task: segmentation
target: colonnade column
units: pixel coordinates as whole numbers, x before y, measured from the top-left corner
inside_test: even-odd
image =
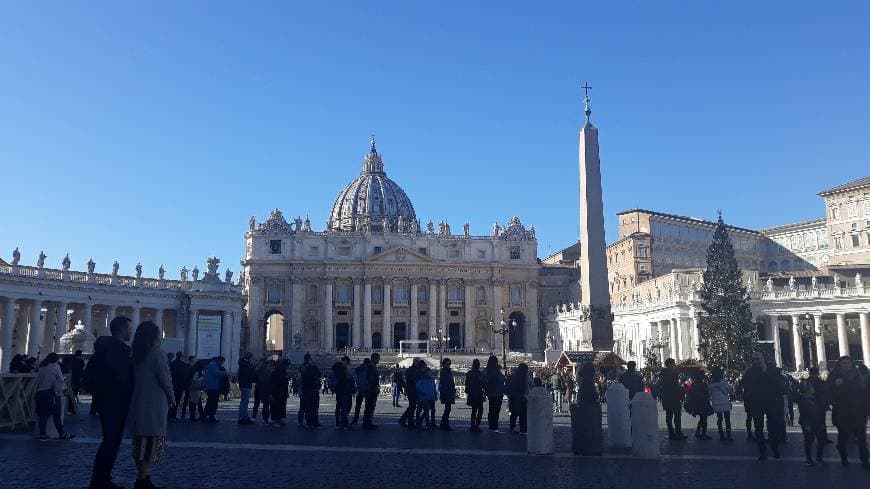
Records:
[[[110,324],[113,319],[117,316],[117,306],[109,305],[107,306],[106,323],[106,328],[104,332],[103,330],[103,335],[111,335]],[[177,334],[181,332],[179,331]]]
[[[92,332],[92,327],[93,305],[90,303],[84,303],[82,322],[84,326],[84,330],[88,332]]]
[[[817,364],[820,370],[828,370],[824,339],[824,334],[822,326],[822,320],[820,312],[813,314],[814,322],[814,331],[815,343],[817,354]]]
[[[163,332],[164,330],[163,325],[163,321],[164,309],[158,308],[154,308],[154,322],[158,328],[160,332],[161,337],[163,337]]]
[[[410,327],[409,340],[418,340],[418,300],[417,296],[418,292],[418,285],[416,282],[412,281],[410,288],[410,316],[409,321]],[[421,345],[417,345],[418,350]]]
[[[191,308],[189,312],[189,319],[185,342],[185,351],[188,356],[196,355],[196,323],[199,310],[195,308]]]
[[[793,347],[795,364],[795,371],[801,371],[805,369],[805,365],[803,356],[802,339],[800,330],[799,315],[791,315]]]
[[[353,291],[353,318],[351,323],[352,333],[352,346],[355,348],[363,347],[362,332],[361,307],[362,298],[361,295],[361,286],[358,280],[354,280]]]
[[[371,319],[372,311],[372,297],[371,284],[369,280],[366,280],[364,284],[363,319],[363,344],[365,348],[372,348],[372,343]]]
[[[437,280],[430,280],[428,289],[429,293],[429,308],[428,312],[429,316],[428,327],[428,337],[430,340],[437,335],[437,319],[439,315],[438,310],[438,300],[437,298],[439,285]]]
[[[683,337],[680,320],[677,316],[671,320],[673,331],[672,335],[675,337],[676,343],[674,351],[676,356],[675,355],[675,360],[682,360],[687,358],[684,347]]]
[[[692,309],[691,316],[692,340],[692,346],[694,355],[696,359],[700,360],[701,356],[700,334],[699,323],[699,318],[697,313]]]
[[[470,282],[465,284],[464,302],[463,306],[464,310],[464,336],[462,346],[467,349],[474,348],[474,332],[473,301],[474,285]]]
[[[46,307],[45,326],[45,330],[41,344],[40,350],[45,356],[48,352],[57,351],[54,347],[55,336],[59,336],[56,332],[58,328],[58,320],[57,303],[49,303]]]
[[[9,370],[9,364],[13,356],[12,349],[12,345],[15,322],[15,303],[16,299],[12,297],[7,297],[4,311],[6,312],[2,318],[2,334],[0,334],[0,373],[7,373]]]
[[[862,349],[863,361],[866,366],[870,366],[870,312],[863,312],[859,314],[861,343]]]
[[[233,326],[232,322],[233,318],[229,311],[221,311],[221,330],[220,355],[224,357],[227,363],[225,363],[227,370],[235,371],[237,368],[237,363],[232,361],[232,334]]]
[[[39,357],[39,347],[42,341],[42,337],[44,332],[44,326],[41,319],[41,313],[42,301],[38,300],[33,300],[32,303],[30,323],[27,338],[27,356]]]
[[[657,321],[652,323],[654,325],[655,337],[658,342],[662,342],[663,340],[662,335],[662,326],[660,322]],[[664,347],[659,348],[660,364],[663,365],[666,358],[666,352]]]
[[[773,337],[775,358],[775,362],[777,366],[781,367],[783,366],[782,359],[782,348],[779,328],[778,319],[776,316],[768,316],[770,324],[770,330]]]
[[[333,317],[333,283],[330,281],[326,281],[324,288],[324,336],[320,345],[322,350],[332,351],[335,347],[333,339],[334,332]]]
[[[138,305],[132,307],[132,312],[131,317],[133,332],[134,336],[141,320],[141,309]]]
[[[231,365],[237,366],[240,353],[242,311],[241,309],[237,309],[230,312],[231,326],[230,356],[228,360]]]
[[[842,356],[849,355],[849,346],[846,327],[845,314],[841,313],[837,313],[836,315],[837,333],[838,337],[839,355]]]
[[[394,347],[393,340],[393,328],[391,316],[391,284],[386,280],[383,286],[383,308],[382,317],[383,321],[382,332],[382,347],[389,349]]]

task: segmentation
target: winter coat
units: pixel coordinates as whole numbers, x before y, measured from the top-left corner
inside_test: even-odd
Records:
[[[277,364],[271,374],[270,381],[272,400],[286,400],[289,396],[289,392],[287,368],[287,364],[282,362]]]
[[[630,371],[626,371],[619,376],[619,381],[628,391],[629,395],[629,399],[632,399],[636,393],[643,390],[643,379],[639,373]]]
[[[226,371],[221,369],[221,368],[216,361],[211,361],[207,366],[205,372],[205,389],[208,391],[217,391],[221,390],[221,384],[222,376],[226,376]]]
[[[485,397],[483,387],[483,376],[481,370],[471,370],[467,372],[465,379],[466,404],[470,406],[482,406]]]
[[[662,405],[665,410],[678,410],[684,395],[683,389],[679,382],[676,370],[671,368],[665,368],[660,371],[657,386],[658,396],[661,401]]]
[[[713,409],[711,405],[711,395],[709,387],[706,381],[702,380],[693,382],[686,396],[685,408],[688,413],[694,416],[706,417],[713,413]]]
[[[181,389],[186,388],[189,381],[189,372],[191,367],[179,357],[171,362],[170,367],[171,377],[174,388]]]
[[[455,382],[453,372],[449,367],[445,367],[440,370],[439,385],[439,394],[442,404],[454,404],[456,399],[456,393]]]
[[[148,436],[166,436],[167,416],[170,405],[174,402],[174,394],[170,371],[165,352],[159,347],[150,351],[139,364],[134,365],[135,388],[132,396],[127,424],[131,435]]]
[[[97,412],[127,413],[134,388],[134,378],[130,347],[123,342],[112,336],[100,336],[94,344],[94,352],[85,369],[85,381],[87,390],[93,395],[93,400]],[[165,364],[165,355],[162,362]]]
[[[832,371],[827,381],[830,386],[832,409],[832,422],[835,426],[856,427],[866,426],[867,417],[870,412],[870,390],[859,372],[854,368],[849,372],[838,370]]]
[[[713,412],[730,412],[732,408],[732,404],[730,400],[730,396],[733,392],[733,388],[727,380],[723,378],[718,381],[712,382],[709,385],[709,389]]]
[[[420,369],[416,366],[412,366],[407,369],[405,373],[405,385],[406,391],[405,393],[410,402],[417,399],[417,395],[416,382],[418,379]]]
[[[238,371],[237,376],[239,387],[240,389],[247,388],[251,388],[253,384],[257,381],[257,374],[253,365],[246,359],[243,358],[238,360]]]
[[[204,374],[197,372],[192,378],[190,384],[188,388],[188,397],[191,402],[195,403],[199,401],[202,395],[204,389],[205,383]]]
[[[786,393],[785,384],[782,378],[780,369],[774,368],[768,368],[762,371],[761,367],[749,367],[741,380],[741,384],[743,388],[745,405],[748,406],[751,415],[760,415],[763,410],[768,409],[781,409],[782,403],[782,396]]]
[[[65,388],[65,383],[61,369],[58,363],[54,362],[41,367],[40,366],[37,372],[37,391],[51,390],[54,394],[54,395],[59,397],[63,395]]]
[[[309,391],[318,390],[321,386],[320,380],[322,375],[318,367],[312,363],[302,364],[300,368],[301,380],[301,387],[303,391]]]
[[[505,377],[499,368],[488,368],[484,370],[484,386],[486,395],[491,398],[505,395]]]
[[[435,381],[427,376],[416,380],[416,389],[419,402],[420,401],[434,401],[436,398],[436,390]]]

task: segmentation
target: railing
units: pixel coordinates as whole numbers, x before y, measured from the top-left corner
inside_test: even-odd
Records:
[[[74,282],[80,284],[89,283],[99,285],[126,287],[134,287],[150,289],[171,289],[182,290],[194,287],[198,282],[174,280],[163,280],[155,278],[138,278],[130,276],[114,276],[107,274],[91,274],[86,272],[33,267],[7,264],[2,264],[0,268],[0,275],[15,276],[44,280]],[[220,283],[228,286],[229,290],[238,291],[240,286],[220,281]]]
[[[755,292],[751,293],[751,298],[763,300],[771,300],[797,298],[823,298],[842,297],[865,296],[870,295],[870,286],[863,286],[859,287],[840,287],[819,289],[799,290],[792,290],[784,289],[778,290]]]
[[[28,424],[35,422],[37,418],[36,411],[35,396],[37,389],[37,374],[1,374],[0,379],[0,429],[7,429],[26,428]]]

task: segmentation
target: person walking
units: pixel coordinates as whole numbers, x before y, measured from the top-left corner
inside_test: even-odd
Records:
[[[68,440],[75,437],[64,430],[62,414],[63,404],[63,396],[66,389],[64,378],[58,363],[59,358],[58,354],[51,351],[40,364],[37,373],[37,390],[35,395],[39,434],[39,440],[44,441],[49,439],[46,433],[47,419],[52,416],[54,425],[60,440]]]
[[[404,379],[398,363],[395,365],[390,374],[391,385],[392,407],[400,407],[399,400],[403,390]]]
[[[692,381],[686,397],[686,411],[690,414],[699,418],[696,427],[695,438],[702,440],[711,440],[711,437],[707,434],[708,424],[708,416],[714,412],[711,405],[711,396],[708,383],[706,381],[704,372],[700,369],[695,369],[692,373],[691,377]]]
[[[672,357],[665,360],[664,367],[659,374],[657,386],[658,394],[665,412],[666,422],[669,433],[669,440],[684,440],[688,437],[682,433],[681,426],[681,406],[684,395],[683,389],[679,382],[678,374],[675,365],[675,361]]]
[[[761,352],[753,352],[751,359],[751,365],[744,374],[741,381],[743,387],[745,400],[751,408],[750,412],[754,426],[754,437],[758,446],[759,454],[758,461],[767,461],[767,443],[769,442],[771,450],[775,458],[779,458],[779,421],[783,419],[783,404],[782,397],[785,393],[784,384],[779,371],[768,367]],[[764,435],[765,418],[767,419],[769,436],[766,443]]]
[[[510,415],[509,420],[509,433],[516,433],[515,429],[517,421],[519,422],[519,434],[527,434],[527,395],[531,387],[531,381],[527,364],[521,362],[514,371],[510,379],[507,384],[507,391]]]
[[[151,464],[163,461],[169,408],[175,399],[170,370],[166,355],[160,347],[160,329],[152,321],[145,321],[138,326],[132,344],[132,361],[134,373],[134,388],[130,406],[128,425],[132,440],[132,451],[137,470],[137,476],[134,489],[155,489],[150,476]]]
[[[300,411],[304,413],[304,422],[306,427],[311,428],[317,428],[322,427],[319,421],[319,399],[322,375],[317,365],[312,362],[310,353],[305,353],[303,365],[300,367],[301,387],[301,406]],[[299,420],[299,426],[303,425],[303,417],[300,413]]]
[[[416,382],[420,374],[421,369],[420,365],[422,361],[418,358],[414,358],[411,366],[405,371],[404,383],[406,387],[406,397],[409,404],[401,416],[399,422],[400,426],[413,430],[416,426],[416,420],[415,416],[417,411],[418,395],[416,387]]]
[[[271,384],[271,376],[273,368],[271,361],[266,357],[258,364],[256,372],[257,377],[255,387],[255,396],[253,408],[253,417],[256,418],[261,402],[262,404],[262,415],[264,424],[270,424]]]
[[[257,373],[251,361],[254,355],[248,351],[243,357],[238,360],[238,367],[237,378],[240,391],[239,412],[239,417],[238,424],[243,425],[255,424],[248,413],[248,406],[252,387],[257,380]]]
[[[178,352],[175,356],[173,360],[169,365],[174,392],[174,400],[169,410],[168,417],[169,421],[177,421],[178,410],[180,406],[184,413],[183,397],[189,386],[187,379],[189,375],[190,366],[184,359],[183,352]]]
[[[449,420],[452,407],[456,399],[456,391],[454,375],[451,366],[451,360],[448,358],[443,358],[439,378],[438,390],[441,402],[444,406],[444,410],[440,424],[439,429],[443,431],[453,431],[449,424]]]
[[[380,390],[379,376],[377,368],[380,358],[379,353],[372,353],[369,364],[364,368],[367,374],[368,388],[365,394],[365,406],[363,414],[363,419],[362,430],[374,430],[378,428],[373,422],[373,418],[376,405]]]
[[[621,384],[627,389],[629,396],[629,401],[633,399],[634,395],[643,390],[644,384],[643,378],[636,370],[636,361],[629,361],[627,364],[627,370],[620,375],[618,379]]]
[[[562,397],[563,385],[561,375],[559,371],[556,369],[550,377],[550,387],[552,391],[553,403],[553,413],[562,413],[562,404],[563,400]]]
[[[480,369],[480,359],[474,359],[470,370],[466,373],[465,380],[466,403],[471,409],[471,422],[470,431],[476,433],[483,432],[480,428],[483,406],[485,398],[483,383],[483,375]]]
[[[272,425],[283,426],[287,423],[283,420],[287,417],[287,401],[289,397],[289,385],[290,375],[289,370],[290,364],[289,360],[285,359],[278,362],[275,366],[271,374],[270,382],[271,390],[271,406],[270,410]]]
[[[503,398],[505,391],[505,377],[501,370],[497,357],[491,354],[487,361],[483,377],[484,381],[484,390],[489,401],[488,410],[488,419],[489,431],[495,433],[499,432],[499,419]]]
[[[355,402],[354,415],[350,425],[355,425],[359,420],[360,414],[369,386],[368,367],[371,362],[371,358],[364,358],[361,364],[354,369],[354,376],[357,392]]]
[[[431,369],[424,364],[420,367],[416,381],[416,391],[417,395],[416,410],[416,420],[413,424],[418,428],[422,428],[425,422],[426,429],[431,429],[435,428],[434,419],[436,392],[435,381]]]
[[[858,372],[849,356],[841,356],[838,361],[838,367],[830,373],[827,381],[830,386],[832,409],[832,422],[837,429],[838,438],[837,445],[842,465],[848,466],[848,445],[853,442],[857,445],[861,464],[864,469],[870,469],[870,459],[866,438],[867,418],[870,413],[870,389],[863,375]]]
[[[75,402],[78,402],[78,397],[81,387],[82,381],[84,374],[85,363],[83,358],[83,354],[82,350],[75,350],[73,357],[69,360],[70,378],[70,385]]]
[[[332,380],[330,383],[336,399],[335,416],[335,422],[336,428],[343,429],[351,429],[348,418],[351,403],[353,402],[354,384],[353,378],[348,371],[348,365],[343,361],[338,361],[333,364]]]
[[[825,383],[819,378],[819,370],[816,366],[808,369],[808,378],[800,384],[796,394],[799,417],[798,422],[804,437],[804,453],[807,466],[813,466],[817,463],[824,464],[824,448],[826,444],[826,425],[825,416],[827,405]],[[812,453],[814,443],[816,460],[814,464]]]
[[[116,489],[122,487],[113,483],[111,474],[123,436],[124,428],[127,420],[134,384],[133,369],[130,356],[132,350],[124,343],[130,340],[132,330],[130,318],[120,316],[112,319],[109,326],[111,336],[101,336],[94,342],[94,353],[86,367],[84,376],[85,386],[92,395],[92,403],[100,421],[102,438],[95,456],[92,476],[89,485],[89,489]]]
[[[223,366],[225,359],[221,356],[217,356],[208,364],[205,370],[205,386],[207,401],[206,399],[205,415],[202,419],[203,422],[212,423],[218,422],[216,417],[223,381],[226,377],[227,373]]]
[[[192,367],[194,373],[189,385],[186,397],[189,410],[189,420],[194,423],[198,418],[201,422],[205,416],[202,400],[202,396],[205,388],[205,369]],[[184,415],[183,411],[182,420]]]
[[[724,372],[722,368],[717,366],[712,369],[711,378],[709,389],[711,404],[713,411],[716,415],[717,419],[717,428],[720,441],[733,441],[731,426],[731,419],[730,415],[732,407],[730,397],[733,393],[733,389],[728,380],[724,378]]]

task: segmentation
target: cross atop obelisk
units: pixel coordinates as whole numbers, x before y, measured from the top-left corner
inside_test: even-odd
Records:
[[[583,86],[580,87],[584,89],[584,101],[585,123],[590,124],[591,109],[590,104],[589,92],[592,88],[586,81]]]
[[[579,134],[580,212],[580,243],[581,247],[580,262],[582,304],[589,308],[588,328],[583,327],[591,337],[592,349],[597,350],[609,350],[612,346],[612,323],[608,285],[601,176],[597,128],[589,120],[591,113],[588,92],[591,88],[588,83],[583,84],[586,121]]]

